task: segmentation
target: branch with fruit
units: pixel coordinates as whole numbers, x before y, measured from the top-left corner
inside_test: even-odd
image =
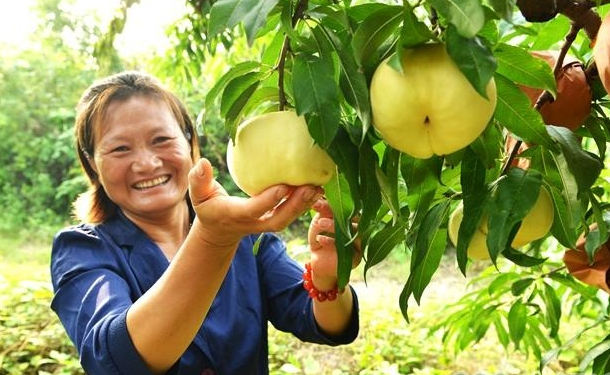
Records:
[[[351,245],[357,235],[364,255],[364,276],[399,247],[410,253],[410,263],[399,305],[407,320],[412,298],[418,303],[445,255],[453,248],[457,266],[466,277],[473,264],[488,262],[501,270],[510,265],[524,274],[539,272],[532,283],[513,281],[520,293],[511,312],[526,326],[529,318],[526,291],[543,299],[543,305],[552,307],[566,289],[549,287],[560,275],[569,281],[571,275],[550,259],[575,247],[581,234],[586,233],[585,255],[592,260],[610,235],[609,184],[605,177],[606,145],[610,138],[607,92],[610,88],[610,20],[600,18],[610,1],[519,0],[493,1],[467,0],[456,2],[429,0],[397,5],[382,2],[352,3],[335,1],[250,1],[220,0],[210,7],[208,41],[224,30],[244,34],[250,45],[260,42],[263,53],[234,65],[217,81],[206,99],[208,113],[218,110],[234,143],[230,148],[230,172],[240,189],[251,195],[274,183],[323,185],[335,216],[339,287],[348,281],[351,270]],[[515,345],[530,342],[549,346],[527,330],[511,337]],[[555,335],[560,315],[544,315]],[[504,312],[485,304],[488,313],[500,320]],[[356,233],[350,223],[354,217],[360,218]],[[549,35],[547,24],[563,32]]]

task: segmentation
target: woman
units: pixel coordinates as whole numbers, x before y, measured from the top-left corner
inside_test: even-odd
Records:
[[[332,345],[347,344],[358,335],[358,301],[353,290],[336,293],[336,256],[333,240],[321,233],[333,231],[332,213],[319,187],[277,185],[252,198],[232,197],[215,181],[210,161],[199,159],[197,138],[189,116],[180,101],[150,76],[136,72],[124,72],[94,83],[84,94],[77,108],[75,127],[77,150],[82,167],[90,183],[90,190],[77,201],[82,224],[59,231],[53,242],[51,270],[55,296],[51,304],[78,350],[83,368],[89,374],[268,374],[267,343],[267,322],[306,341]],[[286,255],[284,244],[277,236],[267,233],[281,230],[310,208],[317,210],[307,235],[312,258],[307,272]],[[264,233],[256,256],[252,253],[257,233]],[[312,280],[304,284],[312,291],[313,299],[304,288],[303,276]]]

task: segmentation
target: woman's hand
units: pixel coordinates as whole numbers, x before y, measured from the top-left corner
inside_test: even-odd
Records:
[[[317,212],[313,218],[309,227],[308,238],[309,246],[311,253],[312,279],[314,286],[319,290],[329,290],[335,288],[337,281],[337,254],[333,235],[335,231],[333,214],[328,202],[324,199],[320,199],[311,207]],[[360,243],[357,239],[354,243],[356,250],[352,262],[352,268],[354,268],[360,263],[362,255],[360,247]],[[356,222],[352,225],[356,226]]]
[[[229,196],[225,190],[214,178],[212,166],[207,159],[201,159],[191,170],[189,174],[189,194],[199,222],[198,229],[204,241],[212,246],[223,247],[236,245],[243,236],[253,233],[270,232],[276,232],[284,229],[307,210],[323,195],[320,187],[310,186],[291,187],[287,185],[278,185],[270,187],[255,197],[245,198]]]

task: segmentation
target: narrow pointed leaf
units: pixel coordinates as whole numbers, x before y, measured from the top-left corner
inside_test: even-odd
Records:
[[[483,214],[484,208],[488,193],[488,189],[485,183],[485,178],[486,168],[474,152],[469,148],[467,148],[463,157],[460,179],[463,197],[463,219],[458,232],[458,242],[456,248],[456,254],[459,268],[464,275],[466,271],[467,257],[467,249],[472,237],[478,229],[480,220]]]
[[[526,323],[526,314],[527,312],[526,307],[521,301],[516,301],[511,307],[508,314],[509,332],[512,342],[518,347],[520,342],[523,337],[525,333]]]
[[[295,99],[296,112],[300,115],[306,115],[308,125],[310,133],[316,142],[325,149],[329,147],[339,127],[340,121],[340,108],[337,87],[334,77],[333,61],[330,57],[325,58],[313,56],[301,56],[295,59],[292,74],[293,91]]]
[[[426,24],[420,21],[414,13],[411,5],[407,2],[403,2],[404,8],[404,18],[401,31],[400,44],[402,48],[411,48],[424,43],[434,38],[434,36]]]
[[[579,139],[575,136],[573,132],[566,128],[554,126],[549,126],[548,131],[552,138],[557,141],[561,148],[562,152],[566,157],[565,159],[568,164],[568,166],[574,177],[578,186],[578,195],[586,194],[591,186],[594,184],[603,168],[603,164],[596,155],[586,151],[581,147]]]
[[[447,31],[447,36],[446,45],[447,51],[460,70],[466,77],[473,87],[482,97],[487,98],[487,87],[494,74],[497,64],[491,50],[485,45],[481,41],[478,37],[473,37],[468,39],[458,35],[453,27],[449,27]]]
[[[372,267],[378,264],[384,260],[394,248],[405,240],[405,228],[407,224],[406,220],[399,220],[395,223],[389,222],[380,230],[371,236],[368,247],[364,275]]]
[[[371,124],[371,112],[367,82],[363,72],[359,68],[349,45],[345,46],[340,43],[337,36],[330,30],[321,26],[313,29],[313,35],[318,40],[324,40],[327,44],[329,48],[337,54],[339,58],[340,76],[340,88],[346,100],[355,110],[362,123],[362,133],[364,137]]]
[[[378,53],[379,47],[392,37],[398,39],[398,27],[403,20],[403,7],[387,5],[372,13],[358,25],[352,40],[352,46],[357,62],[364,66],[370,66],[379,58]]]
[[[553,151],[558,150],[556,146],[549,135],[539,113],[532,108],[529,98],[511,81],[500,74],[495,74],[495,81],[498,95],[496,110],[494,116],[496,120],[510,131],[525,141],[541,145]]]
[[[497,255],[505,249],[511,243],[516,230],[515,225],[520,222],[534,205],[540,192],[542,178],[539,172],[532,170],[525,171],[518,168],[511,168],[507,174],[497,185],[496,190],[488,201],[487,211],[488,215],[488,224],[487,245],[492,259],[496,259]]]
[[[260,63],[252,61],[247,61],[235,65],[228,71],[220,77],[220,78],[208,92],[205,99],[205,105],[206,109],[210,109],[214,108],[214,103],[218,97],[223,91],[229,82],[236,78],[245,74],[250,73],[256,71],[260,68]]]
[[[498,63],[497,73],[501,74],[514,82],[528,87],[537,88],[549,91],[556,97],[556,83],[552,69],[547,63],[540,59],[535,57],[524,49],[506,44],[501,44],[494,49],[494,55]]]
[[[484,24],[485,20],[485,16],[483,8],[479,0],[428,0],[429,3],[455,27],[460,35],[465,38],[472,38],[480,31]]]

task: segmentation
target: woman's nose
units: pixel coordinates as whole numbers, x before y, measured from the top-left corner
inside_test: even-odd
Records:
[[[134,154],[134,158],[132,163],[132,167],[135,172],[145,172],[153,170],[162,165],[161,159],[157,153],[147,148],[144,148],[139,150]]]

